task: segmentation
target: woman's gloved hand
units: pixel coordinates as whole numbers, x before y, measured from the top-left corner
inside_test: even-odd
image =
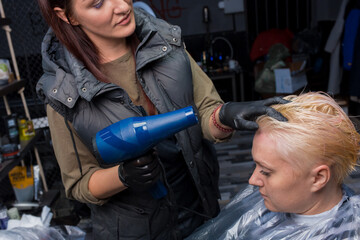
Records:
[[[125,186],[133,189],[134,190],[143,191],[148,189],[152,186],[159,180],[161,173],[161,167],[156,152],[152,152],[147,154],[133,160],[129,160],[120,164],[118,170],[118,174],[121,181]]]
[[[284,99],[280,97],[274,97],[269,99],[250,102],[228,102],[223,105],[220,110],[219,115],[219,119],[221,123],[234,129],[239,130],[254,130],[258,129],[258,125],[255,121],[257,117],[263,115],[267,115],[276,119],[280,121],[288,121],[285,117],[270,106],[276,104],[285,104],[290,101]]]

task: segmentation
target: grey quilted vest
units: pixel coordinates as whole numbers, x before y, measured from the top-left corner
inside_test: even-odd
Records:
[[[89,150],[93,152],[91,139],[97,132],[105,127],[122,119],[135,116],[142,116],[144,112],[132,103],[125,91],[116,85],[100,82],[73,56],[59,43],[50,28],[44,39],[42,46],[43,65],[44,73],[37,85],[37,90],[39,97],[72,123],[76,131]],[[141,42],[136,51],[136,70],[137,76],[146,94],[155,106],[159,113],[164,113],[188,106],[192,106],[197,111],[193,98],[192,74],[188,57],[184,49],[181,37],[181,29],[177,26],[170,25],[164,21],[152,17],[141,10],[135,9],[136,29],[136,34]],[[176,239],[176,215],[178,211],[171,192],[168,197],[161,200],[156,200],[137,192],[129,191],[113,197],[109,202],[102,206],[90,206],[92,211],[95,236],[99,235],[103,239]],[[219,210],[217,199],[219,198],[218,183],[218,164],[212,148],[202,137],[201,126],[197,125],[175,134],[176,144],[189,172],[202,205],[202,214],[211,217],[217,216]],[[127,235],[121,235],[125,231]]]

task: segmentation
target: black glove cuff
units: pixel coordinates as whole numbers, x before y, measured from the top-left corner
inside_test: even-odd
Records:
[[[120,180],[123,184],[125,187],[129,187],[129,186],[126,182],[123,172],[123,163],[120,163],[119,167],[118,168],[118,175]]]
[[[219,112],[219,119],[221,123],[230,127],[227,122],[225,118],[226,118],[226,114],[225,113],[227,105],[228,105],[232,102],[227,102],[223,104],[222,105]]]

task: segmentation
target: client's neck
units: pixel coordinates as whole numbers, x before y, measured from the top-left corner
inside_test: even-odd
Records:
[[[342,198],[342,191],[341,186],[335,183],[331,183],[329,182],[324,188],[314,194],[314,203],[312,207],[308,209],[309,210],[302,214],[307,215],[312,215],[319,214],[326,211],[330,210],[338,204]]]

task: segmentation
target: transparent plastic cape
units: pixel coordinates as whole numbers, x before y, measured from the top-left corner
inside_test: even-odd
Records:
[[[65,240],[65,239],[58,231],[50,227],[36,226],[34,227],[28,228],[24,227],[20,227],[14,228],[10,230],[0,230],[0,240],[44,240],[42,239],[51,240]]]
[[[207,222],[199,228],[185,240],[231,239],[262,240],[278,240],[282,239],[301,240],[307,239],[318,240],[322,239],[333,240],[345,239],[352,240],[360,239],[360,195],[354,195],[352,190],[343,185],[343,191],[344,195],[341,203],[336,206],[332,211],[319,221],[308,223],[298,223],[293,220],[290,214],[272,212],[266,209],[262,198],[257,187],[249,185],[245,190],[237,194],[230,203],[225,206],[217,217]]]
[[[85,240],[86,233],[77,226],[64,225],[51,227],[47,227],[38,225],[31,227],[16,227],[9,230],[0,230],[0,240]]]

